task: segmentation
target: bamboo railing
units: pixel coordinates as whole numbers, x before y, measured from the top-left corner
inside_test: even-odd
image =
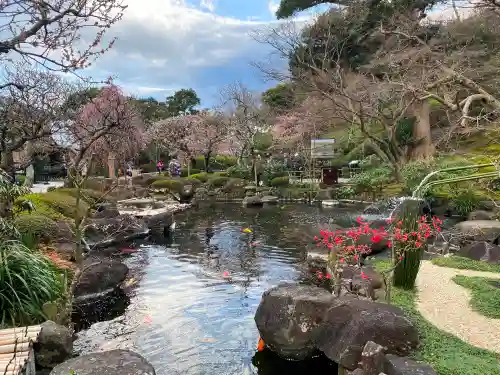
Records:
[[[34,361],[32,344],[37,341],[39,334],[41,330],[41,326],[31,326],[27,327],[13,328],[0,330],[0,375],[19,375],[23,370],[29,361]]]

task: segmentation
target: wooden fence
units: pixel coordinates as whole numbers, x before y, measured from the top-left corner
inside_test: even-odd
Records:
[[[33,343],[35,343],[41,330],[41,326],[30,326],[28,327],[23,327],[0,330],[0,375],[20,375],[24,369],[25,371],[25,375],[35,375],[35,364],[33,348]]]

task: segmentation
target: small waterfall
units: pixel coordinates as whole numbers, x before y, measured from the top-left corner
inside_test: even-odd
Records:
[[[401,197],[391,198],[377,202],[367,207],[363,212],[362,217],[369,220],[384,220],[397,217],[400,212],[403,212],[408,209],[415,211],[422,215],[427,215],[431,213],[431,208],[429,203],[424,199],[407,196]]]

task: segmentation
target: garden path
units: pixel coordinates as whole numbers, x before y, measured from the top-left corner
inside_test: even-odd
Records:
[[[424,318],[440,329],[449,333],[474,346],[495,352],[500,354],[500,319],[494,319],[486,317],[473,310],[470,306],[471,292],[467,289],[458,285],[452,280],[454,276],[459,275],[474,277],[480,277],[500,279],[500,274],[488,272],[456,269],[437,266],[428,261],[423,261],[417,279],[416,284],[418,291],[417,308]]]

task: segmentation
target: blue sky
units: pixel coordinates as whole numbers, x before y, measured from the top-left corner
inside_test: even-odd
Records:
[[[202,100],[202,106],[209,107],[218,103],[216,95],[220,88],[235,81],[240,81],[252,90],[261,92],[276,83],[264,81],[261,73],[255,68],[251,66],[251,62],[269,60],[270,47],[256,42],[251,35],[256,31],[264,31],[279,24],[274,15],[279,0],[128,0],[128,7],[122,21],[112,27],[109,34],[118,38],[112,50],[101,57],[88,73],[97,80],[113,75],[126,92],[141,97],[151,96],[162,100],[176,90],[183,88],[194,88]],[[297,16],[301,20],[310,19],[325,7],[321,9],[313,9]]]
[[[97,79],[103,79],[113,75],[126,92],[141,97],[154,97],[161,100],[181,88],[194,88],[202,100],[202,107],[210,107],[218,103],[217,93],[220,88],[235,81],[240,81],[250,89],[260,93],[276,83],[264,80],[260,71],[249,64],[253,62],[269,61],[270,47],[255,41],[251,36],[255,31],[264,32],[270,28],[280,26],[274,15],[280,0],[125,0],[129,6],[122,20],[111,28],[108,35],[118,38],[113,48],[103,56],[86,73]],[[297,15],[297,19],[302,24],[328,8],[320,6]],[[441,16],[448,12],[441,7],[434,12],[434,16]],[[274,67],[286,67],[286,62],[273,60]]]

